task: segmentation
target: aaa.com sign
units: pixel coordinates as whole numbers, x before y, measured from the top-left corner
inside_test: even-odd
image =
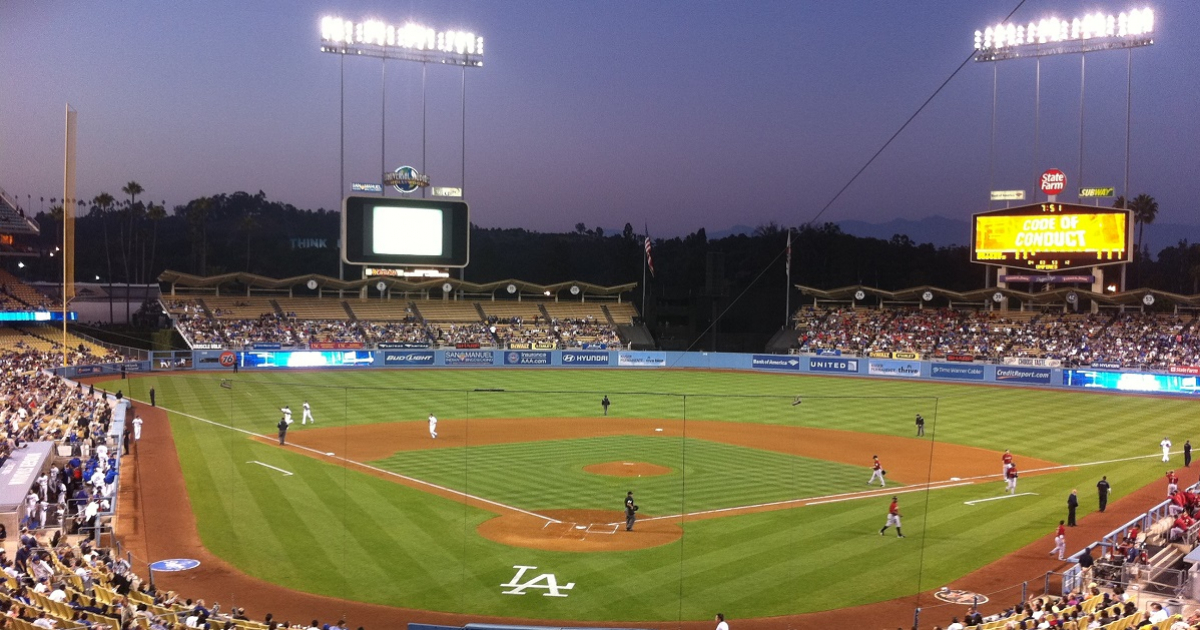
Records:
[[[1058,169],[1050,169],[1041,174],[1040,185],[1041,191],[1048,196],[1057,196],[1065,191],[1067,179],[1065,173]]]

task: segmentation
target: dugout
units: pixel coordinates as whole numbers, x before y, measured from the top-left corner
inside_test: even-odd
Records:
[[[54,442],[34,442],[15,450],[0,468],[0,520],[11,534],[18,532],[22,506],[38,477],[47,471],[54,451]]]

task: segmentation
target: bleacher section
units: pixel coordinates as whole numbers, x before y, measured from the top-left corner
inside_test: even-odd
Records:
[[[224,296],[218,297],[208,296],[197,300],[207,308],[214,318],[225,320],[241,320],[256,319],[264,315],[276,315],[276,310],[270,298],[245,296],[229,297]]]
[[[44,310],[54,308],[54,301],[23,282],[5,270],[0,269],[0,310],[13,311]]]
[[[332,320],[347,319],[347,314],[342,304],[342,300],[325,298],[320,299],[312,298],[279,298],[275,300],[286,316],[291,318],[313,320]]]
[[[382,301],[378,300],[348,300],[347,303],[358,320],[402,322],[413,316],[407,301],[393,300]]]

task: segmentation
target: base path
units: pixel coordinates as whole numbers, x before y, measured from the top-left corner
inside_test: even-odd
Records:
[[[201,567],[187,572],[155,574],[157,588],[177,591],[190,598],[222,601],[223,606],[244,606],[251,617],[260,620],[269,612],[277,619],[330,622],[345,618],[351,627],[364,626],[369,630],[398,627],[409,622],[460,626],[470,622],[578,626],[613,626],[605,623],[505,618],[395,608],[303,593],[248,576],[202,547],[166,414],[139,402],[139,412],[145,421],[142,439],[123,461],[117,530],[124,546],[135,555],[135,570],[145,573],[145,562],[170,558],[193,558],[201,561]],[[772,630],[842,627],[851,619],[856,627],[911,627],[915,606],[935,606],[940,603],[929,593],[852,608],[790,616],[733,620],[739,630]],[[1038,583],[1045,572],[1065,566],[1046,555],[1050,545],[1049,537],[951,583],[949,587],[986,593],[1027,579]],[[1071,532],[1072,552],[1075,541],[1094,540],[1160,499],[1164,489],[1157,483],[1111,504],[1106,514],[1090,514]],[[645,622],[620,624],[642,628],[693,630],[712,630],[712,620],[677,622]],[[963,607],[949,606],[927,609],[921,626],[944,625],[951,615],[962,615]],[[958,447],[982,457],[984,473],[996,473],[998,455],[988,451]],[[859,455],[874,450],[863,442],[864,435],[847,433],[847,443]],[[887,462],[890,476],[906,475],[904,466]],[[1014,597],[992,602],[991,608],[1011,604]],[[745,434],[745,427],[733,425],[732,434]],[[689,436],[702,423],[688,422]],[[930,443],[912,439],[929,452]],[[608,512],[593,516],[612,521]],[[296,431],[296,439],[314,431]],[[935,445],[938,456],[948,445]],[[417,423],[409,423],[415,429],[426,430]],[[857,455],[850,463],[862,464]],[[715,426],[711,435],[721,434]]]

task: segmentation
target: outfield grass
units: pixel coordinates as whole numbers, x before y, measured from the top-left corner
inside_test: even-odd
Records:
[[[870,499],[686,523],[682,541],[653,549],[603,554],[548,552],[503,546],[473,534],[490,513],[253,441],[239,433],[173,412],[171,421],[202,539],[212,551],[252,575],[306,592],[407,607],[508,616],[617,621],[707,619],[715,606],[736,617],[789,614],[878,601],[941,585],[1052,531],[1071,488],[1080,487],[1084,514],[1094,507],[1090,490],[1103,473],[1115,486],[1115,499],[1161,476],[1164,467],[1153,457],[1022,479],[1020,490],[1037,495],[966,506],[963,501],[1001,494],[1000,482],[902,495],[907,540],[878,536],[887,501]],[[946,441],[1074,464],[1154,454],[1163,434],[1182,444],[1178,428],[1194,415],[1195,401],[1042,390],[840,378],[721,372],[513,370],[341,371],[322,373],[242,373],[229,390],[218,387],[220,376],[203,373],[154,377],[127,382],[131,396],[143,399],[149,386],[156,387],[160,407],[269,435],[285,402],[296,411],[307,397],[322,427],[397,421],[422,422],[431,410],[443,419],[599,416],[599,397],[608,394],[618,417],[716,420],[835,428],[908,437],[915,412],[928,418],[927,436]],[[850,491],[864,487],[865,469],[695,440],[628,437],[532,443],[407,452],[387,459],[382,465],[413,476],[455,486],[447,461],[470,466],[470,492],[534,509],[618,508],[624,481],[585,482],[582,465],[631,457],[672,468],[673,473],[638,485],[670,496],[677,484],[686,484],[687,508],[724,504],[732,492],[757,502],[784,495],[832,494],[847,485],[838,478],[850,473]],[[500,595],[516,565],[535,565],[577,585],[568,598]],[[259,461],[297,472],[289,478],[247,461]],[[798,393],[806,399],[798,408],[789,403]]]

